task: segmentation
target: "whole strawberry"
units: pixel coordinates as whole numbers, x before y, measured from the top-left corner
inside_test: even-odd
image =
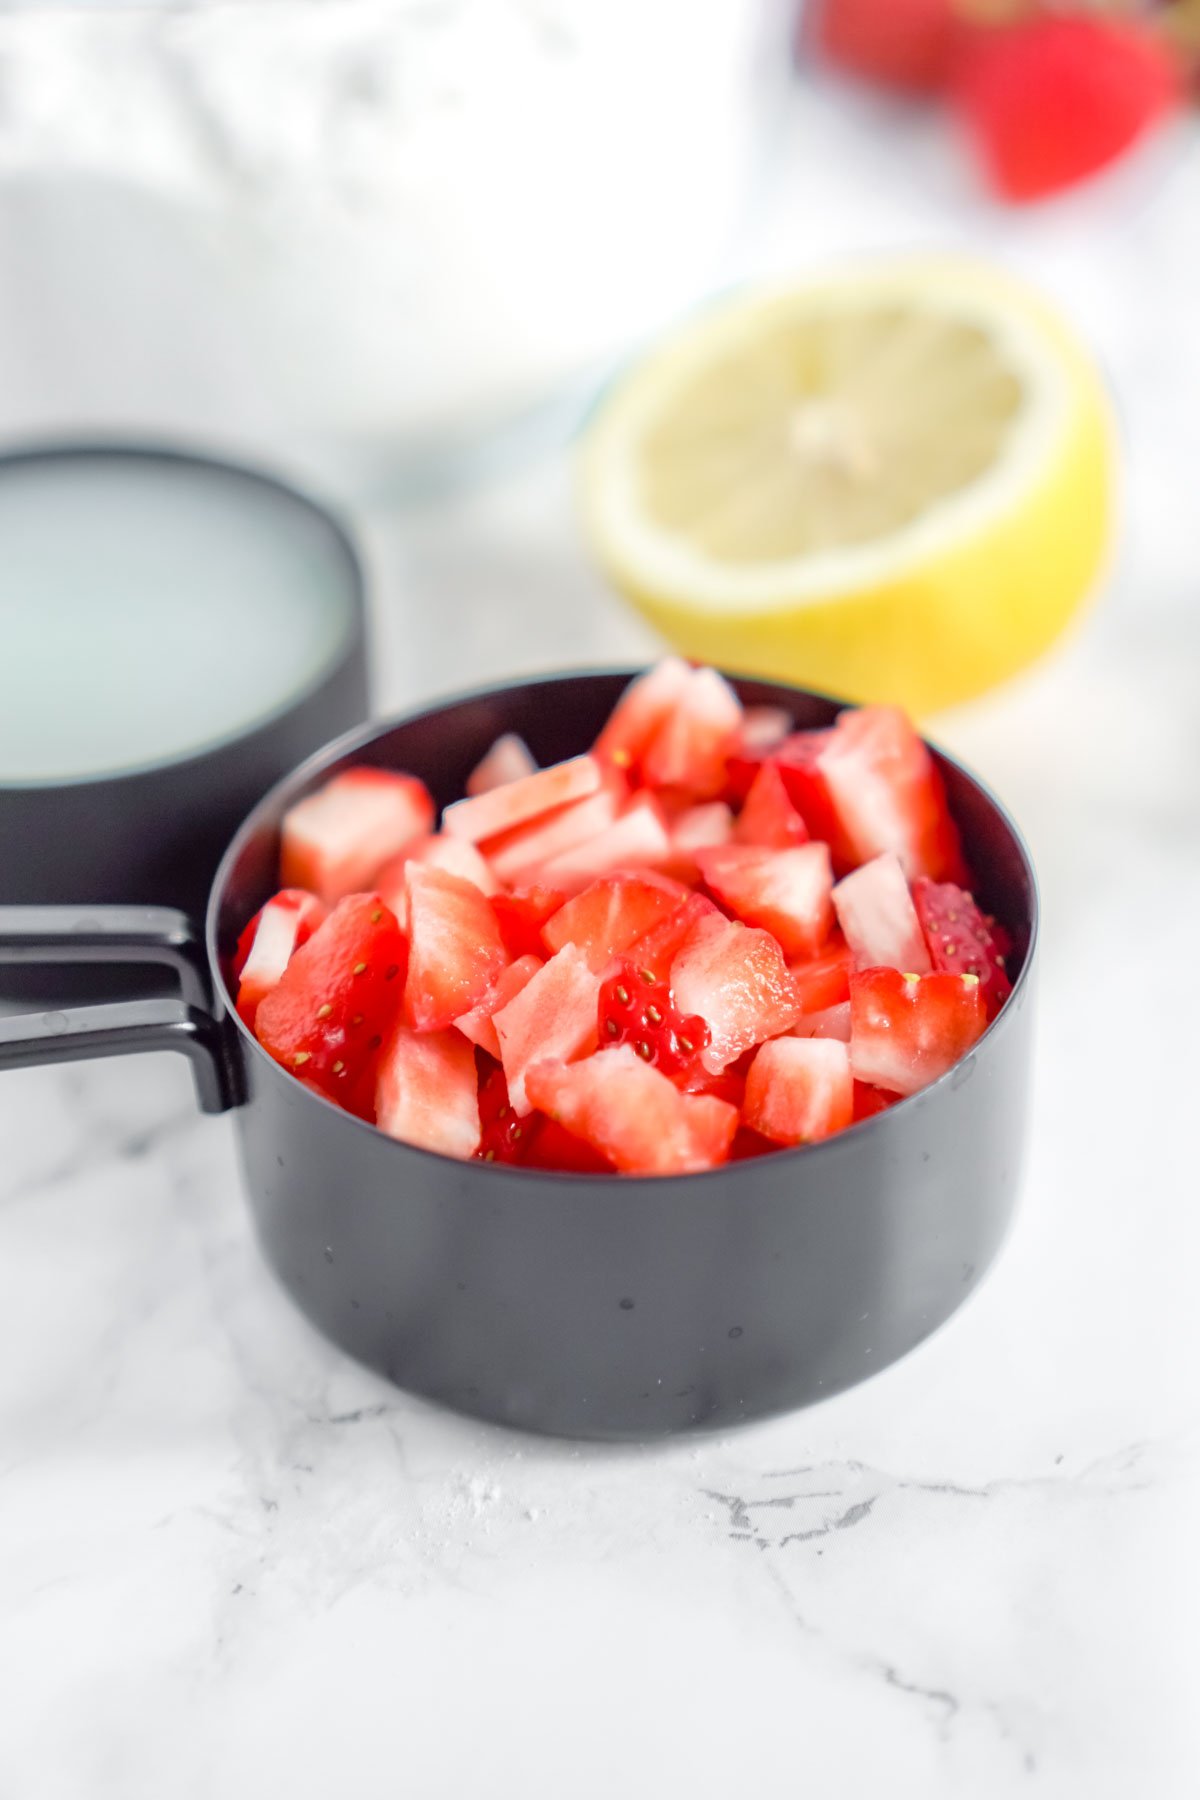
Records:
[[[1005,198],[1021,201],[1037,199],[1068,187],[1112,163],[1174,107],[1179,85],[1176,61],[1160,34],[1142,19],[1079,12],[1033,16],[1001,29],[979,29],[960,53],[953,82],[957,107],[995,190]]]

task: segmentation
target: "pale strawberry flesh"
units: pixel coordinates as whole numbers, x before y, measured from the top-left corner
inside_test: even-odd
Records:
[[[417,1030],[442,1030],[472,1008],[487,993],[508,960],[491,903],[473,884],[443,870],[413,862],[408,869],[409,911],[409,963],[404,995],[406,1018]]]

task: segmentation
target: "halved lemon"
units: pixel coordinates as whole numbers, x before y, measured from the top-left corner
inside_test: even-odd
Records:
[[[795,681],[861,700],[897,702],[918,715],[971,697],[1024,667],[1052,642],[1094,587],[1110,540],[1116,463],[1109,408],[1095,367],[1048,305],[1004,274],[965,258],[865,262],[836,276],[737,295],[695,319],[626,376],[602,403],[583,440],[581,495],[585,527],[610,578],[680,650],[697,659]]]

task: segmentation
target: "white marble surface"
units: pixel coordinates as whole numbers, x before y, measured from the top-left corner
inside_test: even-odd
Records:
[[[1035,1131],[1019,1224],[992,1275],[957,1320],[905,1361],[849,1395],[775,1423],[663,1447],[603,1449],[530,1440],[446,1416],[353,1366],[302,1323],[258,1261],[239,1194],[231,1123],[195,1117],[185,1070],[163,1060],[8,1076],[0,1101],[0,1794],[4,1800],[232,1800],[267,1795],[555,1797],[773,1795],[1182,1800],[1200,1791],[1196,1514],[1200,1491],[1200,1239],[1193,1141],[1200,889],[1200,554],[1195,494],[1200,455],[1200,144],[1184,132],[1101,191],[1030,217],[986,214],[934,124],[810,94],[761,261],[805,260],[846,244],[966,239],[998,247],[1069,301],[1113,376],[1130,462],[1124,546],[1102,604],[1072,642],[1025,681],[943,722],[941,735],[990,778],[1026,825],[1040,865],[1046,910]],[[649,643],[588,572],[572,535],[565,471],[555,456],[479,491],[365,523],[378,584],[381,697],[391,703],[534,666],[641,655]]]

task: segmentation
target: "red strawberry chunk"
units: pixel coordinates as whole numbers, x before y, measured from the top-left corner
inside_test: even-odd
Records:
[[[963,868],[960,840],[946,803],[944,786],[931,754],[899,708],[875,706],[842,713],[816,760],[854,864],[860,864],[888,851],[896,854],[908,879],[924,874],[936,879],[957,879]]]
[[[607,784],[602,790],[530,824],[489,841],[485,848],[488,861],[500,880],[515,886],[538,885],[539,871],[555,857],[597,836],[613,823],[619,810],[619,797]]]
[[[849,1000],[849,975],[854,965],[851,950],[838,933],[826,946],[819,956],[789,965],[797,998],[805,1015],[835,1006]]]
[[[668,827],[671,847],[670,869],[682,879],[696,879],[696,852],[728,844],[734,835],[734,817],[728,805],[718,800],[683,808],[670,822]]]
[[[274,988],[260,1001],[255,1020],[256,1036],[273,1059],[343,1104],[374,1064],[381,1044],[398,1014],[404,987],[405,941],[391,912],[377,895],[365,894],[345,897],[304,945],[295,951]]]
[[[543,965],[541,957],[529,955],[520,958],[501,971],[488,993],[469,1011],[455,1020],[456,1028],[474,1044],[499,1061],[501,1056],[499,1040],[493,1021],[494,1015],[516,997]]]
[[[525,955],[543,956],[544,951],[543,926],[564,903],[566,896],[559,890],[537,886],[508,893],[502,892],[492,895],[491,902],[506,950],[514,960]]]
[[[628,957],[639,969],[663,980],[667,978],[677,955],[703,921],[721,916],[713,902],[701,894],[691,893],[683,900],[676,910],[666,916],[661,923],[630,947]]]
[[[934,969],[945,972],[978,975],[989,1017],[993,1018],[1012,990],[1004,964],[1011,941],[989,916],[982,913],[971,895],[953,883],[937,884],[923,877],[913,883],[913,899]]]
[[[317,897],[301,889],[285,889],[273,897],[252,919],[240,936],[233,962],[233,970],[238,982],[236,1006],[239,1014],[252,1029],[259,1004],[278,983],[294,951],[306,942],[327,916],[327,908]]]
[[[376,888],[394,912],[403,930],[408,930],[408,867],[412,862],[441,869],[470,882],[486,895],[494,895],[499,889],[499,884],[486,861],[473,844],[441,834],[421,838],[386,863],[379,871]]]
[[[899,1100],[902,1096],[857,1080],[853,1084],[853,1118],[856,1124],[887,1110]]]
[[[706,883],[727,908],[744,922],[771,931],[787,956],[815,956],[826,940],[833,923],[832,876],[828,846],[812,842],[792,849],[772,850],[740,845],[699,853],[698,862]]]
[[[793,726],[792,716],[784,709],[771,706],[759,706],[744,708],[740,735],[739,754],[761,757],[775,748],[791,733]]]
[[[790,800],[803,819],[811,838],[829,843],[835,871],[843,871],[853,867],[857,860],[842,828],[820,765],[821,754],[834,734],[831,728],[793,733],[772,755]]]
[[[594,753],[600,760],[610,762],[620,769],[630,771],[637,767],[656,732],[680,700],[688,686],[691,673],[687,663],[669,656],[632,681],[621,696],[595,744]]]
[[[619,1043],[630,1043],[642,1061],[673,1077],[686,1077],[697,1068],[701,1054],[711,1041],[709,1027],[701,1017],[681,1014],[666,983],[631,963],[623,960],[601,986],[598,1004],[598,1034],[600,1043],[606,1047]]]
[[[869,969],[851,976],[851,1064],[855,1078],[909,1096],[944,1075],[975,1043],[987,1025],[986,1011],[978,977],[935,973],[913,976],[890,969]]]
[[[494,912],[487,898],[471,883],[441,869],[413,862],[408,869],[410,955],[404,996],[407,1021],[419,1031],[442,1030],[472,1008],[487,993],[508,960]]]
[[[545,964],[507,1005],[492,1015],[511,1101],[518,1114],[526,1114],[535,1103],[526,1098],[525,1076],[532,1063],[549,1058],[567,1063],[590,1053],[597,1043],[597,1000],[600,984],[579,948],[568,943]]]
[[[933,967],[907,881],[895,855],[887,854],[878,856],[842,880],[833,891],[833,902],[842,929],[858,968],[888,966],[905,972],[926,973]]]
[[[777,941],[769,933],[730,922],[718,914],[698,925],[677,955],[670,971],[676,1004],[684,1014],[699,1014],[709,1025],[712,1042],[702,1054],[702,1062],[711,1072],[718,1073],[755,1045],[790,1029],[801,1014],[788,969]]]
[[[381,1051],[376,1091],[376,1122],[381,1130],[416,1147],[467,1160],[478,1150],[481,1132],[475,1054],[471,1045],[455,1031],[416,1032],[398,1023]]]
[[[815,1141],[842,1130],[853,1121],[853,1095],[849,1053],[844,1043],[829,1039],[784,1037],[764,1044],[756,1054],[747,1076],[744,1116],[746,1124],[761,1135],[780,1143],[795,1145]]]
[[[995,189],[1008,199],[1028,201],[1067,187],[1110,164],[1170,110],[1178,95],[1178,73],[1162,34],[1136,18],[1097,17],[1082,11],[1064,16],[1043,16],[1020,20],[1009,27],[976,32],[958,70],[956,89],[959,110]]]
[[[570,1131],[560,1122],[539,1113],[533,1116],[533,1125],[524,1159],[525,1166],[576,1173],[597,1174],[611,1174],[615,1172],[612,1162],[598,1150]]]
[[[687,892],[668,880],[648,874],[604,877],[590,885],[553,915],[542,929],[543,942],[552,954],[572,942],[582,950],[591,969],[598,973],[679,906]]]
[[[967,8],[960,0],[819,0],[813,17],[816,42],[826,58],[862,79],[903,92],[919,94],[934,92],[943,86],[950,75]]]
[[[664,1074],[642,1062],[629,1045],[620,1045],[570,1065],[548,1059],[535,1064],[528,1072],[528,1088],[533,1104],[606,1156],[621,1173],[666,1175],[698,1172],[726,1161],[738,1123],[737,1110],[718,1098],[683,1094]]]
[[[790,1034],[796,1037],[832,1039],[849,1044],[851,1033],[851,1005],[847,1000],[819,1011],[805,1012]]]
[[[652,795],[640,793],[612,824],[595,836],[553,857],[542,865],[540,872],[546,882],[569,889],[582,889],[594,878],[614,870],[654,868],[669,860],[671,848],[661,808]]]
[[[803,845],[810,835],[804,820],[790,798],[777,764],[769,760],[762,764],[752,783],[736,825],[735,835],[738,843],[782,849]]]
[[[423,783],[412,776],[366,767],[344,771],[288,810],[283,822],[280,861],[281,886],[306,888],[330,904],[351,893],[368,889],[381,866],[406,845],[431,831],[434,820],[434,803]]]
[[[503,787],[536,773],[538,766],[523,739],[515,733],[506,733],[495,740],[488,752],[467,778],[466,793],[472,797]]]
[[[516,781],[458,801],[444,809],[442,823],[444,832],[477,843],[518,827],[570,803],[598,792],[603,784],[603,772],[597,759],[585,754],[546,768]]]
[[[478,1160],[579,1173],[613,1173],[612,1164],[589,1145],[540,1112],[518,1115],[511,1106],[502,1068],[493,1068],[486,1074],[480,1086],[479,1105],[482,1130]]]
[[[702,799],[716,797],[726,788],[726,761],[739,742],[742,719],[741,705],[730,685],[713,669],[703,668],[690,671],[686,688],[657,729],[641,761],[644,780],[652,787],[676,789]]]

